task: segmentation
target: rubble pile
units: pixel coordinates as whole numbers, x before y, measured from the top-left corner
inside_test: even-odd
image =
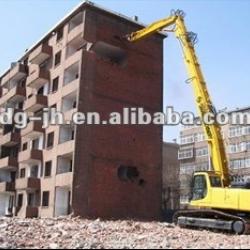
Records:
[[[198,249],[217,248],[221,249],[228,248],[244,248],[248,249],[250,245],[250,236],[237,236],[211,232],[185,229],[181,229],[171,224],[154,222],[150,223],[145,223],[129,221],[107,221],[95,220],[97,221],[81,220],[80,218],[64,217],[51,219],[29,219],[7,218],[0,218],[0,249],[29,248],[40,248],[59,249],[64,248],[89,249],[116,248],[120,249],[129,248],[145,248],[149,249],[156,248],[193,248]]]

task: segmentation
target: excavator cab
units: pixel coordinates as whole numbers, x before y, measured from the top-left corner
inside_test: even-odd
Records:
[[[206,198],[211,188],[223,188],[223,183],[220,175],[215,173],[216,172],[196,172],[194,175],[192,183],[192,194],[191,201],[195,201],[202,200]]]

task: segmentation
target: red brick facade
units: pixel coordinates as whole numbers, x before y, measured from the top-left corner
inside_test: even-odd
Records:
[[[132,218],[149,220],[161,218],[162,172],[162,128],[158,126],[144,126],[126,125],[124,126],[107,126],[81,127],[77,128],[73,193],[73,210],[75,214],[86,217],[119,218]],[[107,117],[110,112],[122,112],[123,107],[144,107],[147,112],[156,112],[162,110],[163,62],[163,37],[157,35],[136,44],[130,44],[117,38],[140,28],[139,26],[113,15],[93,9],[85,9],[85,26],[84,39],[92,43],[102,41],[123,49],[127,55],[126,67],[100,59],[94,52],[84,52],[83,56],[79,102],[79,111],[83,112],[92,111],[99,112],[103,117]],[[118,170],[120,166],[129,166],[138,168],[139,176],[132,181],[121,181],[118,176]]]

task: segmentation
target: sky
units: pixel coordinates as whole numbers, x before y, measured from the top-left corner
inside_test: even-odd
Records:
[[[130,17],[138,16],[140,22],[147,24],[168,16],[172,9],[183,9],[186,13],[186,24],[189,30],[198,34],[199,41],[195,48],[214,104],[218,110],[226,108],[230,110],[240,107],[250,106],[249,89],[250,80],[248,75],[250,55],[250,0],[245,0],[97,0],[93,2]],[[81,1],[76,0],[0,0],[0,28],[1,32],[0,49],[0,74],[9,68],[11,62],[18,60],[24,53],[24,51],[30,47]],[[182,57],[182,53],[179,44],[172,33],[164,42],[164,107],[173,106],[175,110],[179,112],[196,110],[191,86],[185,83],[188,78]],[[169,141],[178,138],[180,127],[164,126],[164,140]]]

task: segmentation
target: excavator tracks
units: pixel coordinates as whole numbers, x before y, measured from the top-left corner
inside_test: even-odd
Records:
[[[175,214],[173,218],[174,223],[182,227],[200,228],[213,229],[230,232],[241,235],[242,234],[250,234],[250,220],[244,217],[242,217],[228,213],[216,210],[208,209],[202,210],[186,210],[180,211]]]

